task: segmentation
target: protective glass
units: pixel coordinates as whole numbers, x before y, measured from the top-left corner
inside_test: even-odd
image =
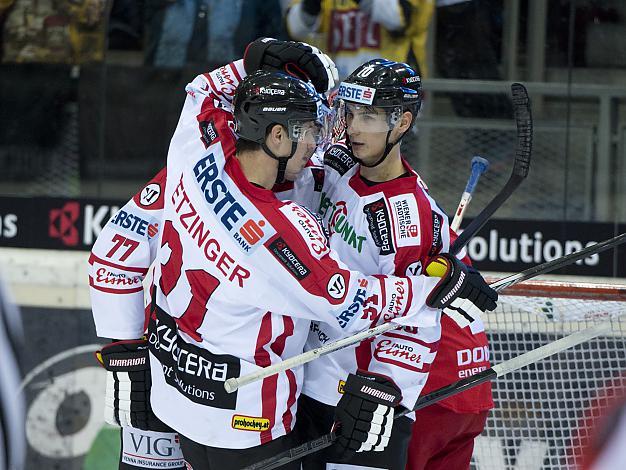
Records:
[[[299,142],[303,142],[309,144],[314,144],[323,150],[330,144],[330,140],[332,133],[332,127],[334,120],[334,115],[332,109],[321,103],[318,105],[317,120],[296,120],[292,119],[288,120],[288,127],[289,137],[292,141]]]
[[[376,107],[370,105],[358,104],[339,99],[334,101],[335,132],[337,132],[342,125],[346,130],[352,127],[352,132],[375,133],[386,133],[394,128],[400,121],[402,114],[402,109],[400,106]]]

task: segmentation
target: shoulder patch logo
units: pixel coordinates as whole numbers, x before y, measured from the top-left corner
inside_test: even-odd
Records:
[[[268,249],[280,263],[284,265],[297,280],[301,281],[309,275],[310,270],[296,255],[293,251],[281,237],[277,237],[273,242],[269,244]]]
[[[396,242],[398,247],[407,246],[416,246],[420,244],[420,226],[419,215],[416,198],[408,193],[403,195],[389,198],[389,202],[391,207],[391,214],[393,221]]]
[[[205,147],[209,147],[219,136],[216,130],[213,120],[208,121],[200,121],[200,127],[202,136],[201,139],[205,146]]]
[[[405,272],[406,276],[417,276],[421,274],[422,274],[422,264],[420,260],[418,260],[408,265]]]
[[[313,168],[311,170],[314,181],[314,191],[317,192],[321,192],[323,188],[324,178],[324,170],[320,168]]]
[[[345,147],[338,145],[334,145],[327,150],[324,156],[324,165],[336,170],[342,176],[358,162],[351,155]]]
[[[346,292],[346,282],[344,277],[342,273],[336,273],[331,276],[328,282],[327,287],[327,291],[330,297],[334,299],[339,300],[345,296]]]
[[[140,194],[139,201],[142,206],[148,207],[152,205],[158,201],[161,194],[161,188],[159,184],[155,183],[150,183],[142,189]]]
[[[387,255],[396,252],[393,242],[392,232],[388,209],[384,199],[380,199],[365,205],[363,209],[367,219],[369,231],[375,243],[380,249],[380,255]]]
[[[439,214],[432,210],[432,223],[433,237],[431,247],[429,251],[429,256],[433,256],[438,253],[441,249],[442,243],[442,236],[443,216]]]

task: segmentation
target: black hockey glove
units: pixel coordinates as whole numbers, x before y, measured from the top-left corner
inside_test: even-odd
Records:
[[[495,310],[498,293],[488,285],[478,271],[466,265],[455,257],[448,254],[442,254],[437,256],[427,265],[426,270],[427,275],[442,278],[438,283],[427,298],[426,304],[433,308],[443,309],[443,313],[449,315],[462,329],[481,316],[481,312]]]
[[[383,451],[388,443],[390,438],[394,415],[394,407],[400,403],[402,396],[400,389],[390,380],[386,377],[358,370],[357,374],[349,374],[344,387],[344,394],[337,405],[335,412],[335,423],[333,427],[337,434],[335,453],[343,460],[349,459],[355,452],[376,451]]]
[[[153,414],[150,403],[151,375],[147,340],[130,340],[128,341],[117,341],[103,347],[96,355],[99,361],[107,371],[107,380],[105,398],[105,421],[110,424],[124,427],[128,426],[144,430],[169,432],[173,431]]]
[[[311,82],[319,93],[323,93],[333,88],[338,81],[338,73],[334,62],[325,54],[318,49],[305,43],[290,41],[283,41],[270,38],[259,38],[248,45],[243,57],[245,70],[249,74],[259,70],[276,71],[285,72],[302,80]]]

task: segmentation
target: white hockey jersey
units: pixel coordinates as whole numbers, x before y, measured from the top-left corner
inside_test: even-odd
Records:
[[[330,233],[330,245],[347,265],[368,274],[419,275],[429,258],[441,252],[447,252],[456,235],[450,230],[448,218],[428,193],[427,188],[417,173],[404,161],[407,176],[370,186],[360,177],[357,162],[345,146],[338,144],[330,148],[322,158],[318,153],[294,184],[283,185],[279,197],[290,198],[318,212]],[[439,325],[428,328],[407,328],[389,332],[370,341],[365,341],[355,348],[345,349],[320,358],[306,365],[303,393],[323,403],[334,405],[338,402],[346,374],[362,368],[391,377],[402,390],[404,407],[412,408],[424,387],[438,350],[444,340],[443,361],[437,360],[433,373],[435,383],[441,387],[459,379],[456,361],[457,350],[484,348],[487,344],[482,321],[478,320],[463,332],[455,323],[444,317],[446,330],[440,343],[441,329]],[[479,409],[489,408],[491,393],[472,393],[468,395],[450,398],[447,402],[451,408],[471,412],[475,410],[477,402],[481,402]],[[306,349],[316,348],[333,339],[328,326],[318,322],[313,322]]]
[[[294,203],[278,201],[273,192],[253,185],[246,178],[235,156],[235,136],[232,130],[231,97],[245,71],[240,60],[197,78],[186,87],[187,98],[167,156],[167,177],[149,184],[108,222],[94,246],[89,264],[93,312],[99,337],[135,338],[143,335],[143,303],[140,282],[155,257],[153,307],[148,324],[153,386],[151,399],[154,412],[169,426],[200,444],[225,448],[247,448],[268,442],[294,429],[296,402],[302,386],[302,368],[282,372],[227,395],[223,382],[284,360],[303,351],[311,319],[325,322],[337,338],[367,328],[374,322],[389,320],[429,328],[438,325],[438,311],[423,307],[423,301],[437,281],[433,279],[377,276],[368,276],[349,270],[329,247],[323,229],[309,211]],[[371,298],[365,318],[360,304],[354,308],[354,298]]]

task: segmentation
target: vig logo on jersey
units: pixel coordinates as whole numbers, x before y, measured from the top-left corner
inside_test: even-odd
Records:
[[[194,167],[194,173],[197,182],[204,195],[206,201],[216,214],[224,227],[232,237],[245,255],[252,253],[276,232],[260,213],[230,181],[226,174],[221,174],[216,162],[214,152],[210,154],[198,161]]]
[[[364,86],[342,82],[339,87],[338,98],[342,98],[349,101],[370,105],[372,105],[376,90],[372,88]]]

